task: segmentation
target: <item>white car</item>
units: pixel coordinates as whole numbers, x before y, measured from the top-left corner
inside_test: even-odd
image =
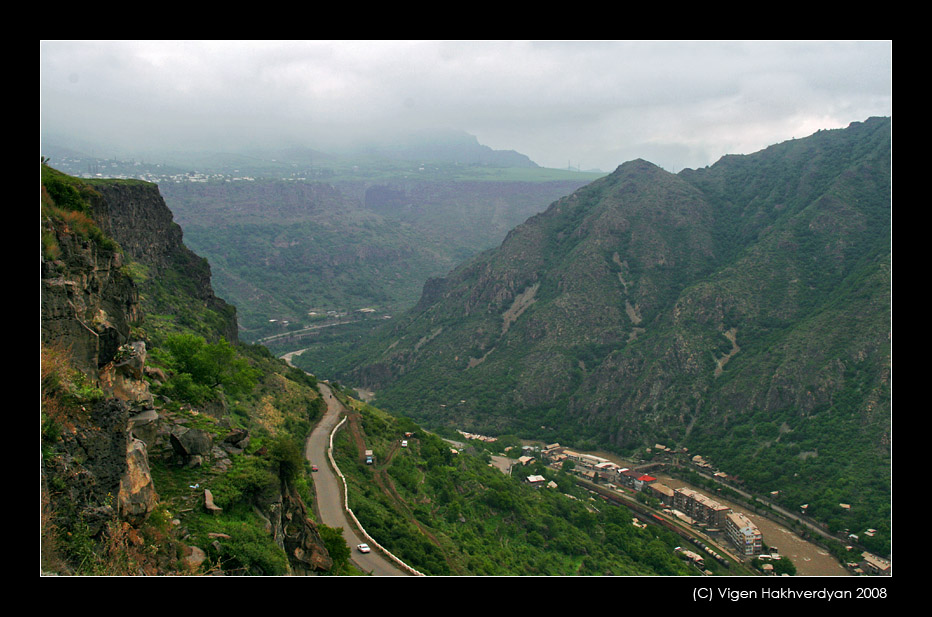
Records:
[[[358,550],[362,553],[369,553],[371,550],[369,546],[365,543],[357,545],[357,550]]]

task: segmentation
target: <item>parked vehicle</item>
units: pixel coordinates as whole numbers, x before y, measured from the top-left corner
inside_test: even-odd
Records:
[[[408,444],[407,440],[402,440],[401,445],[401,446],[406,448],[408,445]]]
[[[366,464],[373,464],[373,451],[371,450],[366,450],[365,453],[366,460]]]

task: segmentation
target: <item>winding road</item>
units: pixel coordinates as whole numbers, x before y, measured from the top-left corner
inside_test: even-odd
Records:
[[[328,454],[330,435],[340,421],[345,409],[326,384],[319,382],[319,389],[327,405],[326,412],[307,440],[305,448],[305,456],[312,465],[316,465],[319,471],[313,474],[317,503],[317,511],[321,522],[331,528],[342,528],[343,537],[352,551],[351,560],[362,570],[376,576],[407,576],[406,572],[396,566],[373,547],[372,552],[365,554],[359,552],[355,547],[366,540],[359,535],[343,507],[343,482],[330,465]]]

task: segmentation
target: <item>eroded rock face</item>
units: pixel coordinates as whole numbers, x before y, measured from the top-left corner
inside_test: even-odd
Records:
[[[309,520],[304,502],[296,496],[287,491],[283,494],[282,505],[281,530],[281,539],[292,566],[297,574],[304,574],[319,570],[329,570],[333,564],[332,560],[314,523]]]
[[[127,463],[126,470],[121,480],[118,497],[119,511],[123,518],[129,520],[138,520],[145,519],[154,509],[158,502],[158,495],[150,471],[146,444],[138,439],[130,439],[127,447],[126,458]]]
[[[100,369],[99,378],[101,387],[107,395],[130,402],[139,407],[151,407],[154,398],[144,377],[145,365],[147,355],[145,343],[140,340],[120,346],[113,359]]]
[[[125,402],[114,399],[104,399],[89,409],[87,421],[78,426],[71,427],[62,437],[62,453],[46,463],[46,472],[62,490],[64,498],[76,506],[75,515],[88,524],[92,535],[96,535],[108,522],[117,518],[133,521],[144,520],[156,506],[158,498],[149,468],[146,447],[142,441],[131,437],[129,427],[129,411]]]
[[[115,357],[119,348],[129,340],[130,324],[142,318],[136,286],[122,271],[123,257],[120,253],[101,247],[66,230],[49,227],[45,232],[55,235],[57,244],[61,247],[61,256],[54,261],[43,261],[41,265],[41,335],[43,343],[69,349],[75,365],[93,379],[97,378],[99,369]]]

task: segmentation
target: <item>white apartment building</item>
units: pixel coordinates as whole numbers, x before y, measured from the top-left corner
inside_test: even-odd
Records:
[[[756,555],[762,553],[762,537],[761,533],[755,524],[743,514],[731,511],[725,517],[725,531],[734,546],[744,555]]]

